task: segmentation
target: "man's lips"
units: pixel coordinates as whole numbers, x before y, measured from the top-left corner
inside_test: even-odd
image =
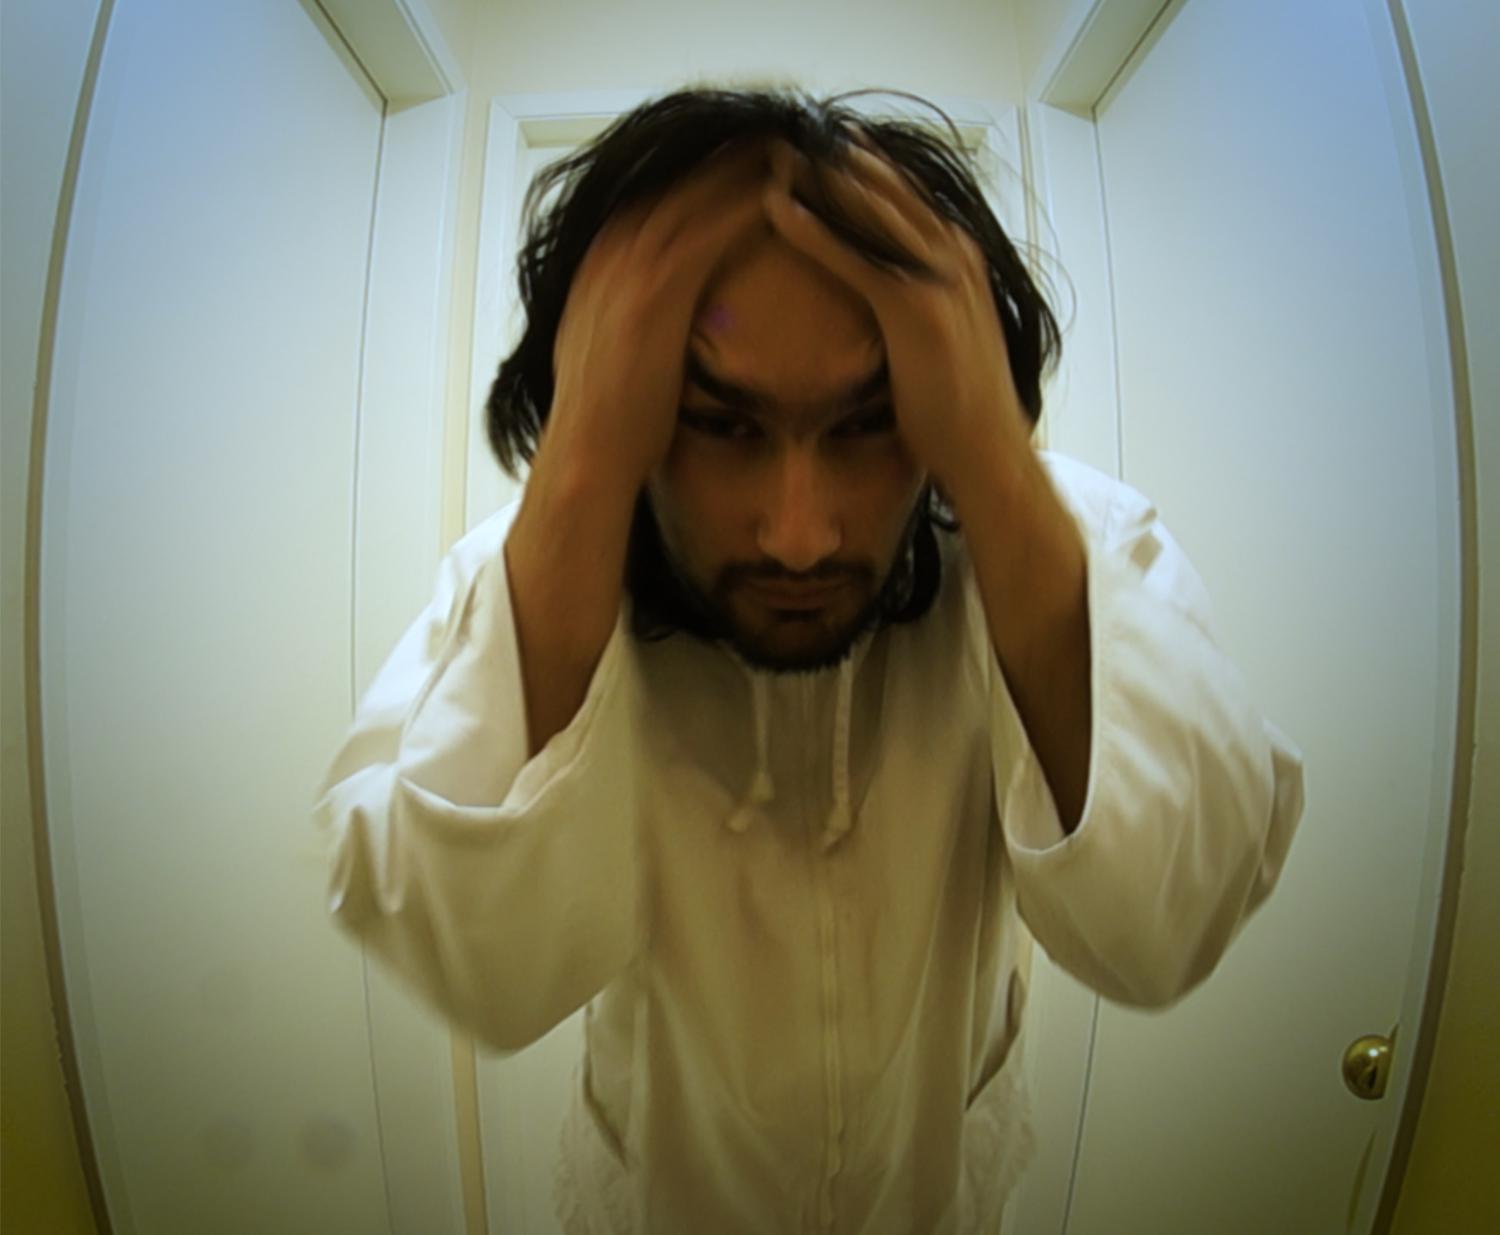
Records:
[[[787,608],[809,608],[823,606],[842,591],[845,585],[841,583],[797,586],[772,586],[753,583],[749,585],[756,596],[769,605]]]

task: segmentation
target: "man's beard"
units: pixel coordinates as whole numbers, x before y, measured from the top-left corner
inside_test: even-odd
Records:
[[[844,663],[864,636],[887,625],[910,601],[914,584],[914,542],[926,516],[929,496],[925,490],[913,509],[885,578],[872,590],[876,572],[869,565],[831,566],[796,576],[773,562],[733,565],[720,570],[710,591],[705,592],[689,578],[662,538],[647,495],[642,494],[633,531],[629,572],[637,610],[637,629],[675,628],[699,638],[726,643],[752,668],[771,673],[817,673]],[[816,585],[838,583],[866,592],[869,598],[853,617],[835,626],[824,625],[816,638],[805,641],[795,650],[779,649],[758,631],[748,629],[734,617],[731,599],[749,583]],[[817,627],[824,617],[821,610],[782,612],[770,623],[771,628]]]

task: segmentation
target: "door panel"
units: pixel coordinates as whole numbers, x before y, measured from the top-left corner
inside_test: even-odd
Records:
[[[119,2],[112,13],[81,163],[58,316],[43,507],[41,672],[46,788],[70,1015],[112,1222],[117,1233],[366,1232],[389,1229],[361,968],[325,919],[326,867],[292,859],[305,844],[310,796],[351,706],[352,527],[361,341],[383,105],[308,7],[267,0],[212,4]]]
[[[1279,887],[1206,985],[1164,1014],[1100,1005],[1068,1235],[1367,1231],[1404,1095],[1408,1064],[1402,1036],[1386,1098],[1361,1102],[1343,1086],[1343,1050],[1362,1034],[1411,1034],[1430,943],[1457,703],[1456,482],[1430,223],[1412,181],[1414,139],[1383,9],[1355,0],[1306,5],[1290,0],[1187,0],[1096,116],[1115,303],[1123,478],[1151,497],[1206,579],[1222,643],[1244,670],[1258,704],[1304,749],[1307,810]]]

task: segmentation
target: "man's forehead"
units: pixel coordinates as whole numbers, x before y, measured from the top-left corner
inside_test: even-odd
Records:
[[[716,331],[728,332],[734,325],[735,317],[728,305],[722,302],[714,302],[707,307],[698,315],[697,326],[700,330],[711,332]]]
[[[685,358],[684,373],[687,381],[719,401],[738,410],[754,412],[774,411],[788,405],[777,393],[751,378],[735,376],[720,372],[716,364],[690,345]],[[877,366],[839,389],[831,391],[826,397],[827,403],[846,408],[855,408],[889,394],[890,387],[888,363],[883,351]]]

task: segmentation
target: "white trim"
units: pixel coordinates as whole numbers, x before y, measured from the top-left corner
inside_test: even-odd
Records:
[[[1167,9],[1183,0],[1094,0],[1085,7],[1075,6],[1071,15],[1057,29],[1029,78],[1038,85],[1027,90],[1029,98],[1082,117],[1090,117],[1108,89],[1128,64],[1144,37],[1156,26]]]
[[[425,0],[316,0],[393,110],[458,93],[464,86],[463,76]]]
[[[385,112],[369,279],[355,522],[354,694],[360,698],[402,631],[428,600],[441,553],[442,471],[450,304],[466,95],[456,94]],[[465,1228],[459,1121],[448,1028],[366,956],[365,975],[375,1102],[379,1114],[385,1185],[394,1231],[462,1232]]]
[[[1032,101],[1026,107],[1031,199],[1039,206],[1034,242],[1055,257],[1068,280],[1055,287],[1062,348],[1060,368],[1046,391],[1043,418],[1045,445],[1118,477],[1120,472],[1112,306],[1102,194],[1093,121],[1064,108]],[[1028,1090],[1048,1098],[1034,1105],[1039,1151],[1006,1208],[1005,1232],[1032,1235],[1059,1235],[1064,1232],[1084,1118],[1100,999],[1035,948],[1027,1013],[1033,1043],[1023,1061]]]
[[[421,49],[437,78],[437,95],[451,95],[461,93],[467,87],[463,74],[425,0],[395,0],[402,11],[412,37]]]
[[[1389,1178],[1403,1131],[1417,1122],[1423,1094],[1412,1090],[1413,1062],[1434,1049],[1437,1025],[1424,1035],[1424,1009],[1444,996],[1431,982],[1442,908],[1445,867],[1463,858],[1449,849],[1460,760],[1458,737],[1465,671],[1460,643],[1464,584],[1462,554],[1462,495],[1459,475],[1458,404],[1445,291],[1458,303],[1459,288],[1444,288],[1447,275],[1433,212],[1440,203],[1429,184],[1412,92],[1422,85],[1408,78],[1399,47],[1396,22],[1406,23],[1403,0],[1362,0],[1372,48],[1383,80],[1393,143],[1400,164],[1421,306],[1422,346],[1427,362],[1434,450],[1437,536],[1432,548],[1439,587],[1438,680],[1453,687],[1435,694],[1432,721],[1433,778],[1429,790],[1428,822],[1399,1020],[1390,1030],[1396,1041],[1383,1104],[1398,1111],[1375,1126],[1350,1231],[1375,1232],[1383,1198],[1401,1182]]]
[[[361,390],[354,532],[354,694],[359,697],[400,633],[428,599],[442,551],[442,486],[451,307],[467,96],[462,73],[425,0],[319,0],[350,51],[384,97],[380,163],[376,187]],[[374,1103],[380,1124],[384,1185],[393,1231],[460,1233],[468,1228],[461,1145],[466,1136],[452,1064],[453,1034],[447,1026],[366,956],[364,962]]]

